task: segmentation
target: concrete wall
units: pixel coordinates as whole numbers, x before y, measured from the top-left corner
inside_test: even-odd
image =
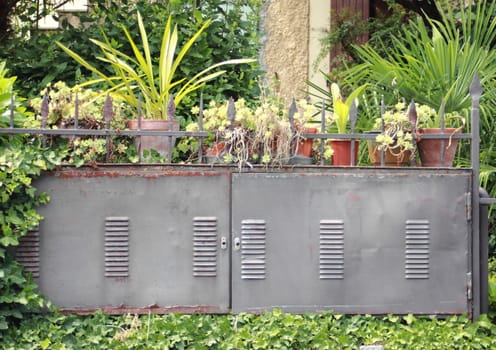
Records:
[[[322,35],[323,31],[329,28],[330,1],[322,0],[268,0],[265,5],[262,24],[264,33],[264,48],[261,59],[267,74],[267,83],[270,87],[274,82],[274,76],[278,76],[280,83],[280,92],[284,97],[287,103],[293,98],[301,98],[306,96],[307,86],[306,81],[310,79],[324,85],[323,80],[314,65],[320,49],[319,39]],[[328,70],[328,60],[323,60],[318,67],[324,71]]]

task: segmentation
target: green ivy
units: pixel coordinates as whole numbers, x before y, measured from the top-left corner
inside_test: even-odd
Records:
[[[19,245],[19,239],[27,234],[31,230],[35,229],[42,218],[36,211],[37,206],[47,203],[49,197],[44,194],[37,194],[36,189],[32,184],[32,179],[40,175],[41,171],[52,169],[58,162],[58,156],[52,151],[42,149],[38,142],[30,143],[21,137],[1,137],[0,142],[0,227],[2,232],[0,239],[0,329],[8,328],[8,323],[14,319],[22,318],[23,313],[38,310],[44,305],[43,299],[36,289],[36,285],[30,276],[26,276],[21,265],[13,259],[15,247]]]
[[[52,169],[60,162],[60,156],[53,151],[42,148],[39,140],[30,140],[21,135],[12,136],[2,135],[0,139],[0,227],[1,231],[0,240],[0,331],[8,328],[11,322],[21,319],[25,313],[41,309],[44,305],[44,298],[36,291],[37,287],[32,278],[23,272],[23,268],[14,258],[15,247],[19,245],[19,239],[38,226],[41,217],[36,211],[37,206],[47,203],[48,195],[36,193],[36,189],[32,184],[32,180],[46,170]],[[4,64],[0,62],[0,124],[4,125],[10,123],[9,119],[11,112],[11,101],[17,101],[13,107],[15,119],[15,124],[21,123],[27,112],[20,102],[20,98],[11,98],[14,94],[13,90],[14,78],[7,78]]]
[[[403,316],[349,316],[339,315],[328,312],[313,314],[290,314],[275,310],[258,315],[249,314],[227,315],[188,315],[172,314],[160,316],[152,314],[139,316],[135,315],[109,316],[98,312],[91,316],[61,315],[56,313],[42,316],[36,316],[22,321],[19,327],[10,329],[4,334],[3,349],[33,348],[38,349],[206,349],[357,349],[362,345],[382,344],[387,349],[494,349],[496,345],[496,326],[485,316],[473,322],[464,316],[453,316],[442,319],[425,317]]]

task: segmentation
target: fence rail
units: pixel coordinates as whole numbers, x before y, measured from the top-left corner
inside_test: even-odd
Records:
[[[61,128],[55,129],[47,127],[47,123],[49,112],[49,105],[48,96],[45,95],[42,102],[41,111],[41,128],[27,128],[15,127],[14,118],[14,100],[11,101],[10,118],[10,126],[0,128],[0,133],[9,135],[22,134],[40,135],[43,139],[43,145],[46,146],[46,136],[84,136],[105,137],[108,151],[112,136],[127,136],[137,138],[139,147],[141,143],[141,137],[152,136],[159,136],[168,137],[172,146],[169,150],[168,163],[172,163],[171,154],[175,138],[193,137],[199,140],[198,156],[198,163],[206,162],[202,148],[205,137],[215,136],[215,131],[203,130],[203,101],[200,101],[200,109],[198,122],[199,130],[194,132],[179,130],[157,130],[141,129],[142,116],[140,105],[138,109],[138,130],[120,129],[111,129],[110,124],[113,114],[112,101],[108,95],[102,111],[105,128],[93,129],[79,127],[79,103],[76,95],[74,114],[74,126],[70,128]],[[292,143],[296,144],[303,138],[322,140],[319,154],[320,165],[324,165],[324,142],[328,140],[373,140],[377,137],[377,133],[356,133],[355,126],[357,119],[357,109],[353,102],[350,111],[350,132],[345,134],[326,132],[325,103],[322,101],[321,112],[321,120],[317,133],[296,133],[294,115],[296,111],[296,106],[294,100],[289,109],[288,117],[293,134]],[[473,103],[471,114],[472,133],[458,133],[454,134],[445,132],[445,116],[443,107],[440,118],[440,133],[422,134],[422,139],[441,139],[441,162],[444,162],[444,150],[445,140],[458,139],[478,139],[480,84],[477,75],[473,81],[471,92]],[[418,136],[416,126],[417,116],[413,100],[409,107],[409,118],[412,125],[412,142],[414,147]],[[235,120],[236,112],[233,99],[229,99],[228,118],[232,126]],[[170,126],[175,117],[175,107],[171,96],[168,106],[168,119]],[[479,153],[471,152],[471,164],[479,163]],[[352,141],[350,153],[352,165],[354,163],[355,145]],[[381,166],[385,166],[385,151],[381,149]],[[381,105],[381,118],[383,118],[385,108],[382,100]],[[142,161],[140,148],[138,150],[139,162]],[[384,121],[379,132],[384,134]],[[292,151],[290,158],[294,156]]]

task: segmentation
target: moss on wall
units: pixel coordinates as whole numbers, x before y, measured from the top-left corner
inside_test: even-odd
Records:
[[[263,18],[263,30],[265,34],[264,51],[262,55],[262,63],[267,73],[267,83],[271,85],[276,74],[280,81],[280,91],[285,100],[286,104],[289,104],[292,98],[300,98],[305,96],[305,91],[307,87],[305,82],[308,78],[309,64],[308,44],[309,36],[309,0],[268,0],[265,7],[265,12]]]

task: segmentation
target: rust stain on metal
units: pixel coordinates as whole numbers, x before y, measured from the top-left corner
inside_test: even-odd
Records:
[[[114,164],[110,166],[103,164],[93,163],[88,166],[77,168],[70,166],[63,166],[52,172],[51,175],[63,179],[77,178],[120,177],[140,177],[153,179],[170,176],[180,176],[185,177],[231,175],[239,174],[248,175],[265,175],[280,176],[287,174],[304,177],[309,176],[322,176],[327,177],[348,175],[352,177],[381,177],[388,178],[392,176],[397,177],[437,177],[441,176],[448,177],[471,176],[471,172],[458,169],[409,168],[403,169],[380,168],[372,167],[354,167],[352,172],[349,168],[344,168],[328,166],[284,166],[268,171],[263,165],[254,165],[254,169],[244,169],[241,173],[237,167],[231,165],[191,164],[169,164],[165,165],[151,164]]]
[[[138,307],[125,305],[117,306],[106,306],[91,308],[65,308],[61,309],[61,313],[66,314],[89,315],[93,314],[97,311],[100,311],[106,314],[112,315],[133,314],[146,314],[150,313],[159,314],[180,313],[187,314],[225,314],[229,312],[228,310],[220,308],[219,306],[203,305],[167,306],[159,306],[155,304],[145,307]]]
[[[177,176],[184,177],[214,176],[229,175],[231,171],[219,170],[198,169],[192,170],[176,170],[172,169],[154,170],[149,170],[145,168],[137,168],[133,169],[106,170],[100,169],[88,170],[86,169],[60,170],[50,173],[54,176],[62,179],[81,178],[91,178],[108,177],[112,178],[117,177],[140,177],[150,179],[155,179],[163,177]]]

